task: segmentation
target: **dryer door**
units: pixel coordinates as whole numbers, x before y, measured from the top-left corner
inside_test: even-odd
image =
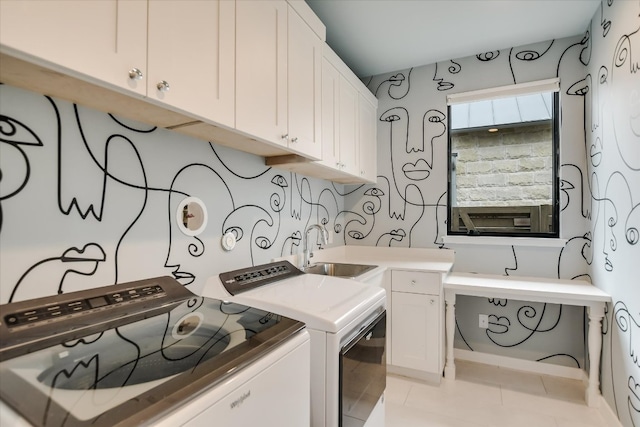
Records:
[[[364,426],[374,408],[385,391],[386,385],[386,311],[384,311],[368,326],[351,341],[343,347],[340,356],[340,426]]]

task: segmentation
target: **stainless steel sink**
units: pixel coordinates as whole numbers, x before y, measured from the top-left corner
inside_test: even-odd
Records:
[[[366,272],[379,267],[375,265],[351,264],[341,263],[315,263],[303,269],[304,273],[323,275],[350,278],[355,278]]]

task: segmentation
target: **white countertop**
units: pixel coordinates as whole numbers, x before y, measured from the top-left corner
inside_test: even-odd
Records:
[[[272,283],[232,295],[225,288],[218,276],[212,276],[207,281],[203,296],[219,299],[253,307],[282,315],[304,322],[308,328],[333,333],[337,333],[356,319],[366,311],[384,304],[385,296],[385,290],[344,278],[310,274],[305,274],[276,281]]]
[[[503,276],[467,273],[451,273],[444,280],[444,290],[467,295],[503,298],[531,301],[552,302],[562,304],[583,305],[587,302],[611,302],[611,297],[603,291],[585,280],[570,280],[546,278]]]
[[[310,263],[327,262],[373,265],[380,266],[358,277],[358,280],[363,280],[381,273],[388,268],[395,269],[439,272],[445,274],[451,270],[454,260],[454,251],[449,249],[402,248],[394,247],[347,246],[339,246],[314,251]],[[298,256],[284,258],[296,265],[300,265]]]

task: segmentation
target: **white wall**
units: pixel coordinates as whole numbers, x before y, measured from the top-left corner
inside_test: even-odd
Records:
[[[343,206],[343,186],[266,167],[262,158],[99,112],[5,85],[0,85],[0,202],[0,303],[165,275],[171,275],[197,293],[209,276],[234,269],[270,262],[272,258],[302,251],[302,232],[311,224],[334,222]],[[175,223],[175,209],[186,195],[200,197],[208,208],[209,222],[205,232],[196,238],[181,234]],[[226,230],[236,233],[239,242],[232,252],[224,252],[219,240]],[[318,242],[315,230],[310,235],[313,244]]]

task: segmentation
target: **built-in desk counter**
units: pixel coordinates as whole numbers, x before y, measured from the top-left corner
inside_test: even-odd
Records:
[[[446,307],[446,352],[445,379],[455,379],[454,346],[455,320],[455,308],[456,294],[481,297],[510,299],[526,301],[582,306],[587,307],[589,318],[588,349],[590,365],[589,370],[589,383],[585,394],[586,403],[590,406],[596,406],[600,396],[599,383],[599,369],[602,343],[601,324],[604,314],[605,304],[611,301],[611,297],[607,294],[587,281],[581,280],[568,280],[541,278],[505,276],[465,273],[451,273],[444,280],[444,288]]]

